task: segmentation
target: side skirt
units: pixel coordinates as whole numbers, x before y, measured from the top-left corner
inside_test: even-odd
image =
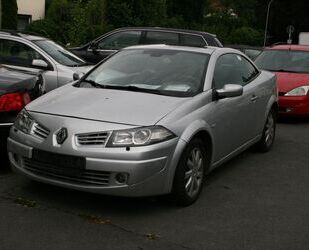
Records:
[[[259,135],[244,144],[229,154],[218,161],[210,165],[209,172],[213,170],[229,160],[233,158],[237,155],[241,153],[247,149],[252,146],[260,140],[262,135]]]

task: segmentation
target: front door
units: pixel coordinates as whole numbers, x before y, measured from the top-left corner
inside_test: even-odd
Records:
[[[242,96],[237,97],[214,100],[213,105],[214,110],[213,115],[210,119],[211,125],[213,129],[217,152],[215,152],[215,162],[227,156],[251,140],[256,137],[256,128],[255,119],[257,110],[256,107],[256,92],[255,80],[256,76],[259,72],[254,68],[254,72],[247,73],[246,67],[246,59],[238,54],[229,53],[221,56],[217,61],[213,79],[213,85],[214,89],[222,89],[227,84],[237,84],[243,86],[243,92]]]

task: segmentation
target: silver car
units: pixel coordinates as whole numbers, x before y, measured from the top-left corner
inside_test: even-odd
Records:
[[[43,74],[45,85],[44,87],[46,92],[52,90],[69,82],[73,81],[73,77],[74,73],[79,74],[85,73],[92,68],[92,66],[88,66],[87,63],[78,57],[51,40],[41,37],[20,33],[6,32],[0,31],[0,63],[14,69],[36,72],[40,72],[44,70]]]
[[[272,73],[261,71],[242,53],[233,49],[212,47],[204,48],[183,47],[162,45],[150,45],[126,48],[100,64],[78,81],[57,89],[29,104],[19,115],[11,131],[8,140],[9,159],[14,170],[35,180],[68,188],[117,196],[150,196],[168,194],[180,205],[190,205],[197,199],[207,178],[207,173],[254,144],[262,151],[266,152],[271,148],[275,135],[275,120],[278,107],[275,77]]]

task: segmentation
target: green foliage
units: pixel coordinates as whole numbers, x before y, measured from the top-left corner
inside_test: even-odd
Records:
[[[17,4],[16,0],[2,0],[2,29],[9,29],[16,30],[17,28],[17,10],[18,12]]]
[[[179,20],[183,19],[188,26],[192,25],[201,24],[203,23],[204,10],[205,10],[207,1],[203,0],[169,0],[167,4],[167,8],[168,14],[171,17],[175,17],[175,16],[179,18]]]
[[[212,10],[210,6],[211,0],[117,0],[110,1],[105,0],[46,0],[49,5],[47,12],[46,19],[34,22],[30,25],[29,30],[39,33],[63,44],[69,44],[72,46],[83,44],[115,28],[133,26],[156,26],[202,30],[214,33],[225,43],[238,43],[254,45],[260,44],[262,32],[253,28],[256,21],[255,14],[255,8],[257,4],[257,0],[221,0],[223,7],[218,10]],[[237,15],[231,15],[231,8],[235,14]]]
[[[259,31],[256,30],[250,27],[244,26],[233,30],[230,34],[229,39],[229,43],[232,44],[240,44],[253,45],[257,45],[262,44],[263,40],[263,32]]]

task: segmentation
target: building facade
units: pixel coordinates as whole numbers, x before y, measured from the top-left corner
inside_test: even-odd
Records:
[[[17,29],[19,30],[23,30],[33,21],[43,19],[45,18],[45,0],[17,0],[18,10],[18,25]]]

